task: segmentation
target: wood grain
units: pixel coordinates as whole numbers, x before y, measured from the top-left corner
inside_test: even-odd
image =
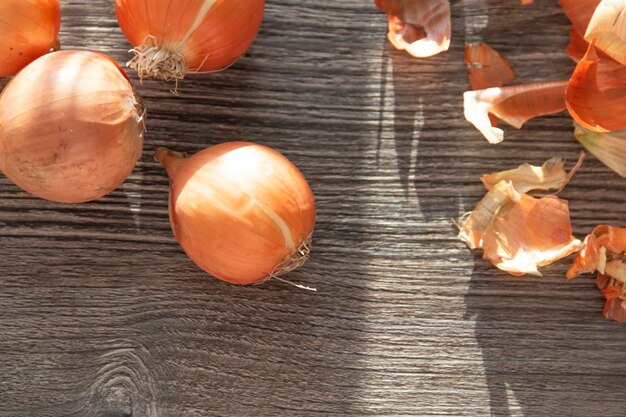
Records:
[[[386,19],[368,0],[330,1],[268,0],[264,24],[249,54],[226,72],[186,79],[175,97],[166,83],[146,81],[139,87],[150,113],[144,155],[128,182],[103,200],[81,205],[63,205],[37,200],[0,178],[0,417],[101,416],[109,417],[390,415],[623,416],[626,405],[626,330],[601,316],[602,301],[591,276],[565,283],[566,262],[544,268],[543,278],[512,278],[495,270],[457,241],[451,219],[472,208],[484,193],[478,177],[483,173],[558,156],[574,161],[580,149],[566,113],[534,120],[519,131],[506,127],[505,143],[491,147],[462,117],[462,93],[467,87],[462,42],[484,40],[506,57],[516,69],[519,83],[566,79],[574,67],[565,54],[569,24],[553,0],[540,0],[524,8],[517,1],[453,0],[453,41],[450,52],[421,61],[391,48],[385,39]],[[319,288],[317,293],[298,290],[279,282],[240,288],[207,277],[185,257],[170,233],[167,215],[168,180],[151,155],[158,145],[191,152],[228,140],[250,140],[278,148],[303,170],[316,195],[319,209],[312,260],[289,279]],[[566,190],[576,234],[582,236],[599,223],[626,224],[626,183],[590,156]],[[130,47],[116,25],[113,2],[104,0],[64,0],[61,41],[65,48],[94,49],[124,62]]]

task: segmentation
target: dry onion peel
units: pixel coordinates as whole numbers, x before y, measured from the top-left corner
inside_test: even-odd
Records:
[[[569,211],[567,202],[554,196],[548,196],[537,199],[522,193],[517,201],[513,195],[511,198],[516,203],[506,214],[502,213],[494,220],[489,232],[484,237],[485,242],[483,248],[484,258],[489,260],[498,268],[514,275],[528,274],[535,275],[541,275],[537,267],[548,265],[577,251],[581,242],[572,235]]]
[[[595,10],[601,0],[559,0],[559,3],[562,7],[565,13],[572,23],[572,27],[570,31],[570,41],[566,49],[570,57],[577,63],[584,56],[588,48],[588,42],[584,39],[587,28]]]
[[[490,190],[497,184],[502,181],[506,181],[511,182],[513,186],[518,193],[527,193],[532,191],[541,190],[545,191],[552,190],[559,191],[563,189],[574,173],[578,170],[582,163],[584,158],[584,153],[582,153],[575,167],[568,174],[565,170],[563,160],[559,158],[553,158],[547,161],[541,166],[535,166],[528,163],[523,164],[514,169],[482,175],[481,180],[486,188]]]
[[[0,5],[0,52],[0,77],[16,74],[20,70],[28,64],[56,47],[61,18],[59,0],[1,0]]]
[[[562,160],[555,158],[546,161],[541,167],[523,164],[515,169],[488,174],[482,177],[483,183],[489,191],[472,212],[465,215],[460,221],[458,237],[472,249],[483,249],[483,257],[493,263],[496,267],[514,275],[527,274],[540,275],[537,267],[549,264],[574,252],[579,248],[580,242],[572,234],[567,202],[554,196],[535,198],[524,193],[537,190],[562,189],[583,161],[583,155],[568,175],[565,170]]]
[[[482,42],[476,43],[465,43],[465,60],[469,75],[469,83],[472,90],[479,90],[491,87],[500,87],[512,81],[515,77],[515,72],[504,58],[496,51],[488,45]]]
[[[626,128],[626,67],[596,51],[595,46],[591,44],[585,56],[579,62],[568,84],[566,92],[566,102],[568,110],[577,123],[589,130],[600,132],[606,132]]]
[[[280,276],[302,265],[308,259],[311,246],[311,239],[315,218],[315,207],[313,194],[302,174],[289,160],[275,150],[259,145],[243,142],[233,142],[210,147],[188,158],[163,148],[157,151],[154,157],[164,165],[170,178],[170,221],[174,235],[187,254],[200,268],[217,278],[234,284],[249,284]]]
[[[448,0],[376,0],[377,7],[388,15],[388,21],[389,31],[387,36],[390,42],[399,50],[405,50],[414,57],[422,58],[429,57],[448,50],[451,37],[451,23],[450,6]]]
[[[131,51],[134,56],[128,64],[137,71],[140,78],[151,77],[166,80],[181,80],[190,72],[197,72],[201,73],[221,70],[231,65],[248,50],[256,36],[263,17],[265,0],[116,0],[116,13],[121,29],[134,47]]]
[[[560,0],[558,1],[566,15],[572,23],[572,27],[580,36],[584,37],[585,34],[590,21],[600,1],[601,0]]]
[[[503,180],[496,184],[485,196],[473,211],[461,219],[459,239],[467,243],[471,249],[483,248],[483,257],[500,269],[514,275],[530,274],[541,275],[538,268],[552,263],[578,250],[580,243],[572,234],[568,205],[566,201],[553,196],[547,196],[539,199],[517,192],[512,182]]]
[[[597,285],[606,300],[603,312],[605,318],[615,320],[621,324],[626,323],[626,286],[624,283],[624,277],[626,274],[626,266],[623,261],[613,261],[606,267],[613,272],[614,276],[611,276],[598,273],[597,280]],[[619,275],[619,279],[615,278]]]
[[[104,196],[121,184],[131,172],[142,151],[145,110],[122,68],[107,56],[92,52],[68,50],[47,54],[30,64],[11,80],[0,96],[0,170],[20,188],[39,197],[58,202],[73,203],[89,201]]]
[[[605,317],[613,319],[621,323],[626,322],[626,229],[607,225],[599,225],[584,239],[584,247],[577,255],[567,274],[567,279],[572,279],[583,273],[592,273],[598,270],[597,284],[606,300],[604,311]]]
[[[528,120],[534,117],[557,113],[565,109],[565,90],[567,86],[567,81],[549,82],[503,87],[497,87],[473,91],[464,92],[464,117],[481,132],[490,143],[500,143],[504,137],[503,130],[493,126],[490,117],[492,115],[512,126],[519,129]]]
[[[458,238],[466,243],[472,249],[482,248],[484,243],[484,237],[496,217],[509,198],[510,189],[514,191],[513,185],[509,182],[503,181],[492,188],[477,205],[474,210],[463,216],[459,222],[459,233]]]
[[[567,53],[573,61],[578,62],[584,57],[590,44],[573,28],[570,31],[570,40],[566,48]]]
[[[626,177],[626,130],[602,133],[590,131],[577,124],[575,130],[575,135],[578,141],[591,153],[602,162],[622,177]]]
[[[595,10],[586,31],[585,36],[586,41],[594,44],[597,49],[601,50],[613,59],[623,65],[626,65],[626,0],[602,0]]]

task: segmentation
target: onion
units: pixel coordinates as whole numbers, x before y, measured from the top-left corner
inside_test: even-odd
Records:
[[[303,175],[291,162],[278,152],[267,147],[245,142],[233,142],[210,147],[188,158],[164,148],[157,149],[155,158],[164,165],[170,178],[171,186],[169,208],[171,225],[174,235],[189,257],[202,269],[217,278],[234,284],[248,284],[279,276],[299,267],[308,259],[315,218],[314,196]]]
[[[48,52],[56,46],[60,23],[61,14],[59,0],[0,0],[0,77],[16,74],[20,70],[28,64]]]
[[[131,172],[142,151],[144,123],[143,108],[123,70],[112,59],[98,53],[68,50],[48,54],[31,63],[12,79],[0,96],[0,170],[19,187],[32,194],[52,201],[71,203],[89,201],[105,195],[122,183]]]
[[[116,13],[120,27],[134,48],[131,52],[135,55],[127,65],[137,70],[139,78],[150,77],[167,80],[182,80],[187,72],[210,72],[224,69],[232,64],[247,51],[255,38],[262,20],[264,8],[264,0],[116,0]]]

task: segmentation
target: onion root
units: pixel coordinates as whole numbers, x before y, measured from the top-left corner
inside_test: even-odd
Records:
[[[173,80],[177,83],[186,76],[187,68],[183,55],[177,52],[165,49],[159,46],[155,37],[151,35],[147,35],[142,44],[128,51],[134,55],[132,59],[127,62],[127,66],[136,70],[140,79],[148,77],[169,81]]]
[[[288,257],[282,262],[276,266],[268,276],[268,279],[275,278],[288,273],[303,266],[309,258],[311,250],[311,236],[307,236],[302,242],[298,248]]]

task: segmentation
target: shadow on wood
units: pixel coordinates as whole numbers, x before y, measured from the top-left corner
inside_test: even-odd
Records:
[[[626,366],[619,358],[626,345],[626,337],[621,326],[602,317],[602,300],[591,276],[586,276],[573,283],[566,283],[564,275],[567,264],[544,268],[545,277],[518,278],[505,275],[477,256],[475,269],[466,299],[468,319],[475,320],[475,334],[482,352],[492,415],[501,416],[525,415],[529,417],[602,415],[616,417],[623,414],[615,404],[620,403],[623,410],[626,400],[614,397],[615,387],[623,387],[626,382]]]

